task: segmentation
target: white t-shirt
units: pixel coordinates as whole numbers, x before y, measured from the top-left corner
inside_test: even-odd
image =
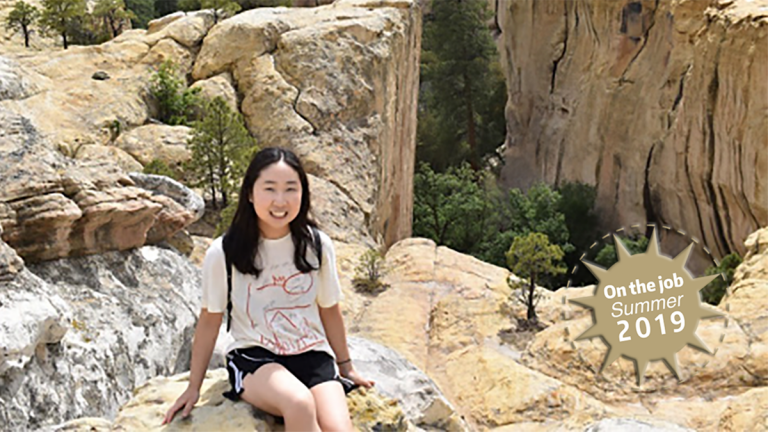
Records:
[[[318,306],[331,307],[343,299],[336,269],[334,248],[331,238],[318,230],[322,244],[323,259],[321,269],[302,274],[294,265],[294,244],[290,233],[279,239],[261,239],[255,262],[262,271],[258,279],[253,275],[241,273],[232,265],[232,315],[231,334],[234,339],[226,351],[253,346],[260,346],[280,355],[293,355],[312,350],[325,351],[335,358],[326,336],[319,314]],[[222,236],[213,241],[206,253],[203,265],[203,284],[202,307],[213,313],[226,313],[227,299],[227,282],[225,258],[222,243]],[[310,245],[307,246],[307,261],[316,268],[318,262]]]

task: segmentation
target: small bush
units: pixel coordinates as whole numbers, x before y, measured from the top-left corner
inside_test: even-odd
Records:
[[[377,249],[369,248],[359,259],[359,263],[356,269],[356,276],[352,281],[354,286],[357,291],[370,294],[377,294],[387,289],[390,286],[380,280],[388,272],[386,268],[385,259]]]
[[[200,88],[188,89],[183,79],[179,77],[176,65],[170,60],[165,60],[150,79],[150,92],[158,105],[158,120],[169,125],[188,125],[193,119],[195,110],[201,103],[199,95]]]
[[[724,257],[718,266],[709,267],[706,271],[706,275],[723,274],[725,280],[721,277],[717,277],[701,290],[702,301],[712,305],[718,305],[727,292],[728,287],[733,283],[735,269],[742,263],[742,258],[735,252]]]

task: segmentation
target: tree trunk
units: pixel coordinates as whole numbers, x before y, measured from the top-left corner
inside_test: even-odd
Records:
[[[63,31],[62,34],[63,45],[64,49],[66,49],[68,48],[68,44],[66,31]]]
[[[536,274],[531,274],[528,298],[527,320],[531,323],[536,324],[537,322],[537,317],[535,309],[534,300],[535,282]]]
[[[29,48],[29,29],[27,25],[23,25],[22,28],[25,40],[25,48]]]
[[[471,80],[468,73],[465,71],[463,75],[464,83],[464,93],[467,115],[467,124],[468,142],[470,149],[470,162],[471,166],[474,171],[479,171],[479,164],[477,160],[477,149],[476,128],[472,100]]]

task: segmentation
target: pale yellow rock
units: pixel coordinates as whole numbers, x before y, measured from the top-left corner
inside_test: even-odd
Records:
[[[718,432],[755,432],[768,430],[768,387],[761,387],[744,393],[728,404],[721,417],[717,429]]]
[[[229,390],[230,386],[225,368],[207,371],[200,393],[200,398],[189,417],[185,418],[178,416],[167,426],[160,426],[164,416],[177,397],[187,388],[189,373],[168,377],[160,377],[154,378],[134,390],[133,398],[121,408],[112,425],[112,431],[158,430],[167,431],[175,430],[185,431],[242,430],[255,431],[283,431],[283,427],[275,424],[274,418],[256,410],[245,401],[233,402],[223,397],[222,393]],[[354,426],[358,430],[371,430],[375,425],[386,430],[399,431],[413,430],[413,426],[404,416],[396,401],[380,396],[374,391],[356,391],[347,396],[347,400]]]
[[[374,243],[370,235],[363,212],[351,200],[332,184],[326,180],[312,175],[308,175],[310,184],[312,204],[311,213],[314,219],[320,223],[320,228],[335,240],[348,243],[356,243],[364,246],[373,247]]]
[[[114,161],[116,165],[126,172],[141,172],[143,168],[142,164],[124,150],[114,146],[98,145],[84,145],[76,155],[76,159],[88,161],[100,161],[107,160]]]
[[[141,61],[141,63],[151,66],[157,71],[161,64],[167,61],[172,61],[176,67],[179,76],[184,77],[189,73],[194,62],[194,56],[190,49],[185,47],[171,38],[166,38],[159,41],[155,44]]]
[[[217,97],[223,98],[233,112],[238,112],[239,109],[236,90],[233,86],[233,81],[232,76],[228,73],[223,73],[210,78],[197,81],[189,87],[201,89],[199,94],[203,99],[212,100]]]
[[[166,163],[170,167],[178,167],[190,158],[191,153],[187,148],[187,141],[191,135],[191,129],[186,126],[147,125],[135,128],[120,135],[114,145],[133,157],[142,165],[146,165],[156,159]]]
[[[213,14],[207,10],[188,13],[183,17],[158,23],[159,25],[153,26],[151,31],[147,31],[145,38],[146,42],[150,45],[154,45],[162,39],[167,38],[172,39],[181,45],[187,48],[193,48],[199,45],[213,25]]]

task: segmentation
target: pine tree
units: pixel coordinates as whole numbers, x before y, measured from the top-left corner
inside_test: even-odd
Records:
[[[467,159],[474,170],[478,170],[487,155],[494,155],[497,147],[503,143],[505,133],[504,107],[506,99],[506,90],[501,70],[496,59],[496,48],[486,24],[488,13],[485,0],[433,0],[431,13],[425,16],[422,56],[421,97],[419,110],[418,159],[429,162],[435,170],[442,171]]]
[[[42,0],[43,11],[40,22],[45,32],[50,32],[58,34],[62,37],[63,46],[66,50],[69,45],[68,37],[81,26],[81,20],[86,16],[86,7],[85,0]]]
[[[148,22],[157,17],[165,15],[176,10],[176,2],[171,3],[172,8],[166,12],[162,13],[157,12],[158,3],[164,4],[169,3],[164,0],[158,0],[157,4],[155,0],[124,0],[125,2],[126,9],[134,13],[135,17],[131,19],[132,28],[146,28]]]
[[[93,12],[94,16],[102,19],[105,27],[109,29],[112,38],[117,37],[123,30],[124,23],[128,20],[136,18],[136,14],[129,10],[127,10],[123,0],[97,0]]]
[[[34,6],[22,1],[18,1],[6,18],[6,28],[12,31],[19,31],[23,33],[25,42],[25,47],[29,49],[29,38],[31,30],[31,26],[39,17],[40,13],[38,9]]]
[[[253,153],[256,149],[256,145],[245,126],[241,115],[231,110],[223,98],[217,97],[205,105],[203,119],[193,123],[193,134],[188,143],[192,156],[186,167],[186,174],[195,187],[204,187],[210,191],[213,208],[227,208],[229,197],[234,194]]]
[[[516,237],[506,254],[508,267],[516,275],[528,279],[528,292],[521,296],[527,307],[527,321],[536,325],[538,321],[535,309],[535,286],[537,279],[543,276],[560,274],[567,270],[559,263],[563,256],[563,251],[559,246],[550,244],[548,237],[541,233],[531,233],[525,236]]]

